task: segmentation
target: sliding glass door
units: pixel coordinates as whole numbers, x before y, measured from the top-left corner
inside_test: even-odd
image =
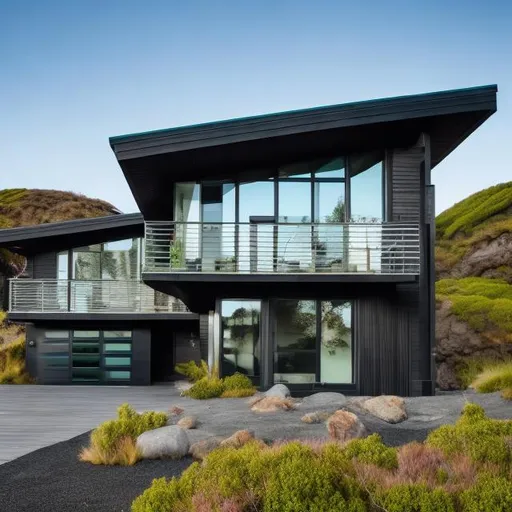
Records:
[[[274,327],[274,382],[309,385],[320,384],[349,384],[353,382],[351,313],[351,301],[329,300],[324,301],[314,300],[279,299],[274,301],[272,306]]]

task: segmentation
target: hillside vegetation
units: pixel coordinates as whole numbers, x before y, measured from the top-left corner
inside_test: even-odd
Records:
[[[494,186],[474,194],[440,214],[436,220],[436,267],[438,279],[435,292],[438,304],[436,334],[438,373],[438,381],[441,387],[456,387],[456,380],[461,386],[468,383],[468,374],[481,367],[485,360],[508,360],[512,355],[512,181]]]
[[[8,189],[0,190],[0,229],[34,225],[78,219],[105,216],[120,213],[117,209],[109,203],[98,199],[92,199],[80,194],[55,190],[21,189]],[[15,275],[23,268],[24,259],[11,253],[4,249],[0,249],[0,274]]]

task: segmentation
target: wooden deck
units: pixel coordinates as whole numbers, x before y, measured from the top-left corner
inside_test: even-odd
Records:
[[[16,458],[35,450],[73,437],[92,429],[100,423],[115,416],[117,407],[122,403],[128,402],[138,410],[166,410],[178,399],[179,393],[171,386],[129,387],[48,386],[14,386],[0,385],[0,464]]]

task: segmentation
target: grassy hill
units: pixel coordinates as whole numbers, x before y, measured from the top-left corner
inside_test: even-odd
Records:
[[[436,296],[438,307],[436,334],[438,365],[442,366],[443,378],[438,377],[438,381],[453,382],[456,377],[459,383],[468,383],[481,366],[483,360],[501,360],[512,357],[512,181],[494,186],[474,194],[443,212],[436,218],[436,267],[438,279],[436,287]]]
[[[455,271],[463,272],[464,260],[476,249],[489,243],[504,235],[512,235],[512,181],[491,187],[474,194],[441,213],[436,220],[436,268],[439,277],[448,277]],[[502,265],[493,266],[493,277],[502,277],[512,282],[511,260],[507,260],[506,254]],[[469,269],[465,275],[475,275]]]
[[[117,209],[109,203],[98,199],[92,199],[80,194],[54,190],[24,189],[5,189],[0,191],[0,229],[34,225],[85,218],[104,216],[120,213]],[[23,264],[23,259],[4,249],[0,249],[0,274],[15,275]]]

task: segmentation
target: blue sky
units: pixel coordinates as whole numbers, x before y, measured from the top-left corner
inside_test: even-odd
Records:
[[[28,1],[0,0],[0,188],[17,187],[65,189],[105,199],[127,212],[138,209],[108,144],[108,136],[228,118],[390,96],[495,83],[499,84],[498,112],[433,172],[438,212],[477,190],[511,179],[510,149],[512,135],[512,2],[503,0],[409,2],[405,1],[236,1],[118,0]]]

